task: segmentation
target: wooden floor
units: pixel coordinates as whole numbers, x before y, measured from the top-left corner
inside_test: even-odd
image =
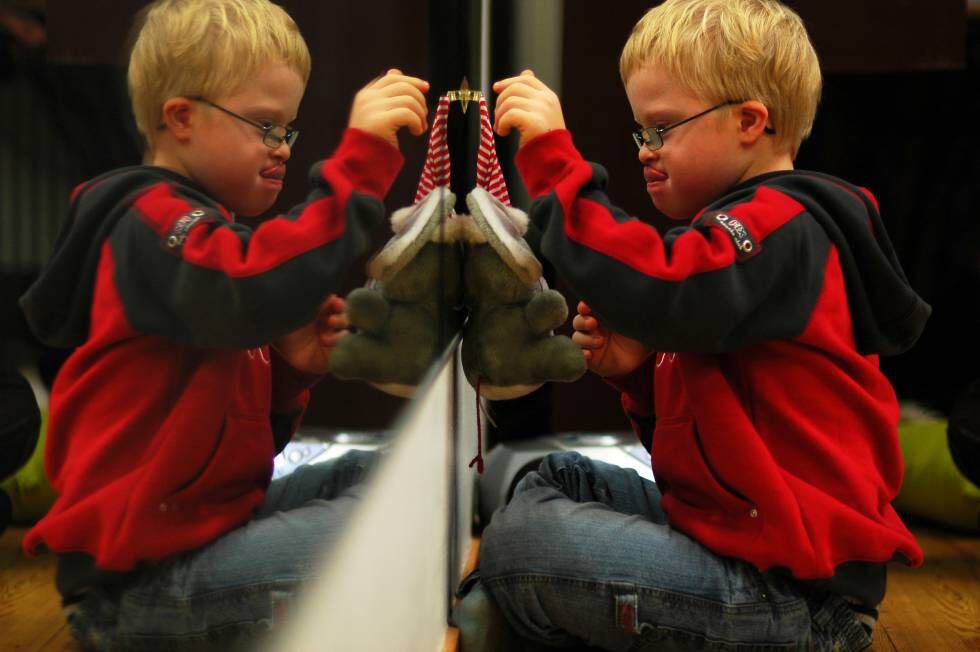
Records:
[[[881,652],[980,652],[980,537],[959,535],[925,527],[916,527],[915,532],[926,554],[924,567],[913,570],[894,564],[889,572],[887,596],[883,605],[872,651]],[[0,650],[77,652],[78,648],[72,643],[61,614],[53,584],[53,558],[48,555],[32,560],[21,553],[19,545],[24,529],[13,528],[0,537]],[[455,635],[451,630],[445,650],[455,649]]]
[[[71,638],[61,612],[59,601],[54,585],[54,555],[45,555],[35,558],[28,557],[20,550],[20,542],[25,532],[24,528],[10,528],[0,538],[0,651],[76,651],[80,649]]]
[[[980,651],[980,537],[956,535],[941,530],[915,526],[914,531],[925,554],[925,563],[917,570],[894,564],[889,568],[887,594],[881,609],[881,617],[875,633],[874,651],[973,652]]]

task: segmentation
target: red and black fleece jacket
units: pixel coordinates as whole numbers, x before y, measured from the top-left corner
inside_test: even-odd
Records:
[[[103,244],[108,243],[114,259],[115,281],[127,318],[140,333],[160,335],[196,346],[249,348],[262,345],[311,321],[326,295],[337,288],[350,265],[369,246],[368,234],[384,220],[382,200],[404,161],[401,154],[376,137],[353,129],[347,131],[334,156],[313,166],[309,176],[312,190],[304,203],[254,229],[235,222],[232,215],[195,182],[175,172],[159,167],[138,166],[113,170],[78,187],[73,194],[68,217],[56,241],[52,257],[42,275],[20,301],[29,323],[42,342],[62,348],[76,346],[87,338],[92,291]]]
[[[83,584],[110,581],[99,573],[131,571],[138,564],[200,547],[247,520],[262,501],[272,473],[272,460],[297,428],[316,377],[294,370],[268,343],[312,321],[324,299],[338,288],[351,263],[368,248],[369,231],[382,223],[385,211],[382,201],[404,160],[395,148],[370,134],[349,129],[332,157],[313,166],[310,177],[313,188],[305,203],[254,228],[236,223],[231,214],[191,180],[166,169],[142,166],[113,171],[83,185],[73,194],[69,215],[47,268],[21,301],[34,332],[50,345],[75,348],[58,374],[51,396],[45,467],[60,498],[46,516],[24,538],[24,548],[33,553],[43,547],[61,554],[58,584],[66,598]]]
[[[902,462],[897,440],[898,406],[894,391],[878,367],[878,354],[895,354],[910,348],[921,332],[931,308],[908,286],[870,193],[838,179],[814,172],[788,171],[760,175],[733,188],[684,225],[663,234],[612,205],[606,194],[606,172],[583,159],[564,130],[547,133],[527,143],[518,153],[517,165],[533,199],[529,216],[541,230],[541,251],[608,328],[649,345],[653,352],[635,372],[614,380],[636,430],[651,450],[654,471],[670,523],[718,554],[745,559],[761,569],[784,568],[800,579],[832,578],[851,562],[879,564],[897,556],[920,563],[921,551],[890,505],[902,481]]]
[[[585,161],[573,146],[570,134],[562,129],[536,138],[519,151],[516,162],[534,201],[530,216],[543,233],[541,247],[545,256],[584,298],[600,319],[615,330],[662,351],[720,352],[802,333],[822,289],[825,263],[832,247],[840,254],[858,350],[863,353],[897,354],[908,349],[917,339],[931,310],[907,283],[870,193],[829,175],[803,171],[773,172],[743,182],[701,211],[691,223],[663,234],[612,205],[606,195],[607,174],[601,166]]]

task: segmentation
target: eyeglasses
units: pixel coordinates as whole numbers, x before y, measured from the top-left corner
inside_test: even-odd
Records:
[[[292,128],[274,124],[267,122],[258,122],[233,112],[202,97],[192,97],[188,99],[206,104],[248,124],[255,127],[263,132],[263,142],[268,148],[275,149],[285,143],[292,148],[298,137],[299,131]]]
[[[633,139],[639,150],[645,146],[652,151],[658,150],[664,146],[663,136],[666,132],[696,119],[723,107],[740,103],[740,101],[732,100],[727,100],[692,116],[666,126],[643,128],[635,130],[632,134]],[[775,134],[775,130],[767,126],[764,133],[771,134]]]

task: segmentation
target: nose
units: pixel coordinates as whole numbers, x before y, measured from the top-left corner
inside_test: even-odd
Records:
[[[644,165],[651,163],[659,157],[659,150],[655,151],[649,150],[651,149],[644,145],[638,149],[638,159],[641,164]]]
[[[291,148],[284,139],[277,147],[272,150],[272,157],[284,163],[291,157]]]

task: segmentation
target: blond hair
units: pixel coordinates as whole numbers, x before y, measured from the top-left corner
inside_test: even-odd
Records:
[[[796,152],[802,140],[810,134],[821,92],[821,74],[818,60],[801,19],[795,12],[774,0],[668,0],[648,11],[634,27],[620,57],[620,74],[624,84],[639,68],[651,62],[663,67],[667,73],[697,96],[709,102],[756,100],[767,106],[778,148]]]
[[[294,21],[281,7],[265,0],[158,0],[140,12],[133,28],[135,34],[128,65],[128,86],[137,127],[149,146],[162,119],[162,106],[167,99],[178,96],[216,98],[237,90],[264,65],[273,62],[286,64],[302,78],[304,85],[308,81],[311,63],[308,48]]]

